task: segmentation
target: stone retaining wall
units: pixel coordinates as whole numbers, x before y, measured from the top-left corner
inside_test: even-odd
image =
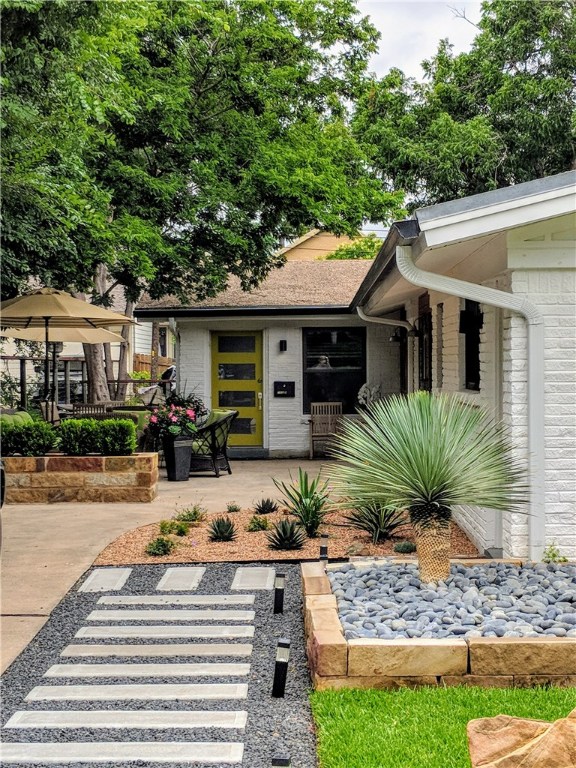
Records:
[[[158,453],[141,453],[130,456],[69,456],[59,455],[29,458],[25,457],[8,457],[4,459],[6,474],[6,504],[40,504],[70,502],[100,502],[115,503],[150,502],[156,497],[158,478]]]
[[[307,651],[313,685],[316,690],[347,688],[393,688],[421,685],[470,685],[492,687],[528,687],[536,685],[576,686],[576,638],[483,638],[409,639],[387,640],[375,638],[345,639],[338,614],[336,597],[332,593],[324,562],[302,563],[302,573]],[[483,561],[461,561],[469,566]]]

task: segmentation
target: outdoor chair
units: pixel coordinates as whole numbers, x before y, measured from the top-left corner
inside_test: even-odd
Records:
[[[342,416],[342,402],[314,402],[310,404],[309,434],[310,438],[309,458],[313,460],[315,445],[319,442],[325,442],[331,438],[337,430]]]
[[[55,427],[59,426],[62,420],[72,417],[70,413],[64,413],[59,410],[58,405],[55,401],[45,400],[39,403],[41,413],[43,420],[51,424]]]
[[[110,417],[113,409],[119,406],[124,405],[124,401],[103,401],[95,404],[81,403],[74,403],[73,406],[72,414],[74,418],[94,418],[96,419]]]
[[[226,470],[228,474],[232,473],[227,454],[227,443],[232,424],[239,414],[237,410],[212,410],[205,421],[193,435],[192,452],[190,472],[207,471],[214,471],[216,476],[219,477],[221,469]]]

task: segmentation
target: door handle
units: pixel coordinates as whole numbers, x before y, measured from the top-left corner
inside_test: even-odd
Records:
[[[262,406],[263,394],[262,392],[258,392],[257,394],[258,400],[258,410],[262,410]]]

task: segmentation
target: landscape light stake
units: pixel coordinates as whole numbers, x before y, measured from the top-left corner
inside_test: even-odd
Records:
[[[279,756],[271,758],[273,759],[271,764],[273,767],[278,766],[278,767],[283,766],[290,768],[291,764],[291,760],[290,757],[284,756]]]
[[[276,614],[283,613],[284,596],[285,578],[285,574],[281,573],[277,573],[275,577],[274,584],[274,608],[273,613]]]
[[[276,657],[272,690],[272,697],[279,698],[284,697],[286,683],[288,663],[290,655],[290,640],[285,638],[279,638],[277,646]]]
[[[320,553],[320,561],[328,561],[328,534],[321,534]]]

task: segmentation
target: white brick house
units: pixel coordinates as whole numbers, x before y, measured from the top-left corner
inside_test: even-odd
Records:
[[[140,321],[175,318],[180,338],[177,360],[181,387],[196,391],[210,407],[242,405],[238,441],[247,455],[279,457],[307,455],[309,400],[345,400],[345,410],[352,412],[359,383],[380,384],[382,395],[424,389],[455,392],[501,417],[509,426],[520,456],[527,463],[530,489],[529,515],[515,515],[484,509],[456,509],[456,518],[482,552],[539,559],[545,546],[555,541],[564,555],[576,557],[576,171],[418,210],[412,219],[394,224],[374,262],[290,261],[247,295],[235,284],[224,294],[189,308],[171,299],[143,303],[135,312]],[[314,358],[329,351],[332,358],[331,374],[317,370]],[[248,393],[241,376],[258,381]],[[320,385],[323,377],[337,383],[325,391]]]
[[[555,542],[563,554],[575,559],[576,553],[576,172],[563,174],[415,211],[415,219],[395,224],[351,305],[362,309],[364,315],[381,317],[393,310],[404,309],[407,319],[418,329],[419,338],[406,339],[408,359],[413,358],[408,389],[457,392],[500,416],[509,426],[518,451],[528,466],[531,499],[528,516],[496,513],[490,510],[460,509],[455,516],[481,550],[502,551],[503,555],[539,558],[545,545]]]

